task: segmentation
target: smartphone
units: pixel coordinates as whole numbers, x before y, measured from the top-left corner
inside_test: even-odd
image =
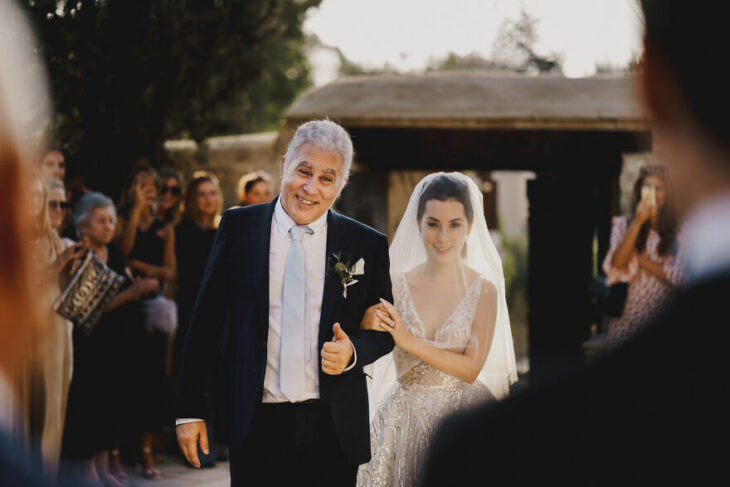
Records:
[[[656,207],[656,196],[655,187],[647,185],[642,187],[642,200],[648,201],[651,206]]]

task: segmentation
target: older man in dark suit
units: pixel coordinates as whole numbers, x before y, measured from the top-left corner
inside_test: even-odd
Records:
[[[354,148],[345,129],[330,121],[311,121],[299,127],[281,163],[282,177],[281,195],[270,203],[226,210],[212,248],[187,335],[179,386],[177,432],[181,449],[192,464],[198,466],[197,442],[207,454],[205,383],[216,355],[218,339],[227,311],[231,312],[230,451],[232,485],[354,485],[358,465],[370,459],[367,387],[363,367],[394,348],[389,334],[359,330],[365,310],[381,298],[392,299],[387,240],[380,232],[330,210],[348,178]]]

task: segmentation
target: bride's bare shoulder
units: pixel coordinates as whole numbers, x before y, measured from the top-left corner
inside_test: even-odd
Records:
[[[472,268],[468,266],[464,266],[464,272],[466,280],[469,284],[473,283],[477,279],[483,278],[482,277],[479,272]]]
[[[469,282],[472,286],[477,280],[481,282],[480,290],[480,296],[488,296],[496,294],[496,288],[495,283],[490,280],[485,275],[480,273],[471,267],[465,266],[465,275],[468,283]]]

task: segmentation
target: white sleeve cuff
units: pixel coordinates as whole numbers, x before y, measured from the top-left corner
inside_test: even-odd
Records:
[[[202,422],[205,420],[198,418],[180,418],[176,419],[176,426],[178,425],[195,422]]]
[[[351,364],[342,372],[346,372],[350,370],[356,365],[357,361],[357,355],[356,350],[353,343],[351,341],[351,345],[353,350],[353,359],[352,364]]]

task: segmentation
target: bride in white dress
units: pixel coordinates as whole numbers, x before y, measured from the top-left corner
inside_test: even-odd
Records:
[[[392,353],[376,362],[369,372],[372,377],[370,386],[371,412],[375,411],[371,424],[371,461],[359,468],[357,486],[416,486],[427,454],[430,438],[441,419],[458,409],[505,396],[517,377],[511,333],[504,292],[504,282],[501,261],[489,234],[484,217],[482,195],[473,181],[462,173],[435,173],[424,178],[415,188],[390,248],[394,304],[383,301],[367,311],[362,327],[392,333],[396,346]]]

